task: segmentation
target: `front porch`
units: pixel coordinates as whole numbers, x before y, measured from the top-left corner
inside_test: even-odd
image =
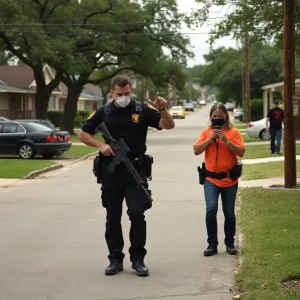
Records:
[[[267,114],[269,109],[273,107],[274,93],[281,93],[283,96],[284,86],[284,82],[277,82],[279,83],[275,83],[263,86],[262,89],[263,91],[264,89],[264,104],[263,108],[264,116],[265,118]],[[295,96],[300,96],[300,78],[295,80]]]
[[[35,109],[35,94],[27,93],[22,93],[2,92],[0,95],[0,115],[7,118],[12,119],[16,119],[35,118],[36,114]]]

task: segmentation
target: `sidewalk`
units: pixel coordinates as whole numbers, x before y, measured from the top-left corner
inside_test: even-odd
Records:
[[[284,156],[273,156],[271,157],[262,158],[250,159],[242,159],[242,163],[245,164],[255,164],[266,163],[271,162],[284,161]],[[296,160],[300,160],[300,155],[297,155],[296,158]]]
[[[270,143],[270,141],[263,141],[259,142],[247,142],[245,143],[246,147],[248,145],[269,145]],[[296,144],[300,144],[300,140],[298,140],[297,139]]]
[[[245,188],[252,187],[262,187],[267,188],[273,185],[284,185],[284,178],[271,178],[267,179],[249,180],[245,180],[245,181],[241,179],[239,182],[239,187]]]

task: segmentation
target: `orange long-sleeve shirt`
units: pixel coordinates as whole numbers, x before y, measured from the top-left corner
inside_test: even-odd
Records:
[[[205,163],[207,171],[216,172],[228,172],[232,168],[233,168],[237,161],[237,157],[221,139],[217,139],[215,143],[213,142],[206,148],[205,153]],[[243,139],[241,133],[235,128],[231,128],[226,130],[225,128],[224,133],[227,138],[232,143],[243,148],[245,152],[245,147]],[[221,180],[208,177],[206,179],[210,181],[216,185],[220,187],[228,187],[233,185],[237,183],[238,179],[234,180],[234,181],[230,178],[226,178]],[[194,145],[195,146],[203,142],[208,139],[211,135],[213,130],[211,127],[206,127],[208,128],[203,129]]]

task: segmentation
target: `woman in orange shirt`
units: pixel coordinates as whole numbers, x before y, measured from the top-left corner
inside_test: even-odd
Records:
[[[231,123],[226,107],[223,104],[219,103],[212,106],[210,113],[210,118],[211,122],[210,126],[202,130],[198,139],[193,147],[195,155],[199,155],[205,152],[205,172],[206,176],[204,182],[204,190],[206,205],[206,223],[208,238],[208,246],[204,253],[205,256],[211,256],[218,253],[217,216],[219,194],[221,194],[222,203],[225,220],[224,226],[226,251],[233,255],[238,252],[234,244],[234,238],[236,230],[235,203],[238,186],[238,178],[241,174],[241,167],[237,163],[237,156],[243,157],[245,150],[244,142],[240,133]],[[233,175],[238,172],[237,176]]]

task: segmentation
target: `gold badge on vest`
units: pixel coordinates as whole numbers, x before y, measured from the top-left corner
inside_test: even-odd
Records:
[[[139,121],[139,115],[137,114],[133,114],[132,117],[132,121],[136,123],[140,122]]]

